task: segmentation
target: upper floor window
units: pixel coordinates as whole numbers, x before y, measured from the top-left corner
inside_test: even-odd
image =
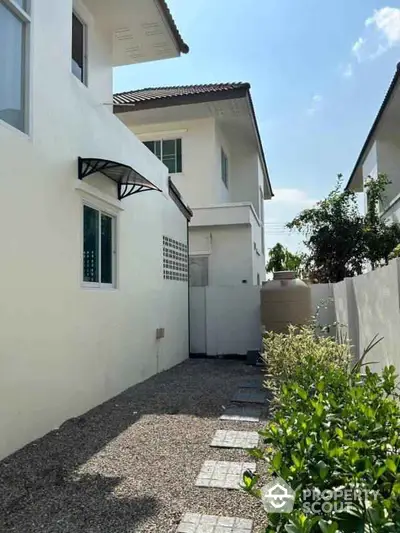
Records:
[[[221,176],[222,180],[226,187],[228,187],[228,159],[223,149],[221,149]]]
[[[73,11],[72,18],[72,64],[71,62],[72,73],[83,83],[87,86],[87,26],[77,14]]]
[[[182,172],[182,143],[181,139],[173,139],[169,140],[164,140],[152,141],[144,142],[147,148],[153,152],[167,167],[170,173],[178,173]]]
[[[29,53],[28,40],[30,22],[29,9],[29,0],[0,0],[0,119],[26,133],[28,129],[28,57]]]

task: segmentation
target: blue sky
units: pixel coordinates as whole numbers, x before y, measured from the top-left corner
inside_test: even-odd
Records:
[[[121,91],[152,86],[239,81],[250,82],[272,184],[276,197],[265,204],[267,248],[281,240],[294,251],[301,246],[301,238],[283,230],[283,226],[302,209],[311,205],[330,191],[340,171],[347,180],[400,59],[400,1],[359,0],[196,0],[168,0],[168,4],[183,36],[191,49],[188,55],[174,59],[116,69],[114,90]]]

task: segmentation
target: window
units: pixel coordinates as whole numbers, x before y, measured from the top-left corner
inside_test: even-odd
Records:
[[[27,112],[28,106],[28,49],[30,20],[27,0],[0,0],[0,115],[0,119],[23,132],[27,132],[28,128]]]
[[[260,283],[260,275],[261,274],[257,273],[257,284],[259,287]]]
[[[83,207],[83,282],[89,285],[110,287],[115,286],[115,249],[114,245],[115,239],[115,218],[85,204]]]
[[[189,277],[190,286],[195,287],[203,287],[208,286],[209,280],[209,256],[190,256]]]
[[[221,176],[222,180],[226,187],[228,187],[228,159],[223,149],[221,149]]]
[[[182,143],[181,139],[173,139],[171,140],[163,140],[144,142],[145,146],[157,156],[167,167],[170,173],[177,173],[182,172]]]
[[[72,73],[83,83],[87,86],[87,52],[86,54],[87,46],[87,26],[76,13],[72,13],[72,61],[71,65]]]

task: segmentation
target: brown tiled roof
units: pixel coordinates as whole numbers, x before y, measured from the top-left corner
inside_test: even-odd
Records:
[[[118,93],[114,95],[114,112],[118,114],[127,112],[164,107],[237,98],[247,98],[248,100],[259,152],[266,179],[271,196],[274,196],[271,185],[261,138],[258,126],[254,107],[250,92],[251,85],[246,82],[238,82],[234,83],[224,83],[169,87],[149,88]]]
[[[172,33],[177,43],[180,52],[185,54],[189,52],[189,47],[184,41],[179,31],[166,2],[166,0],[158,0],[158,4],[165,18],[168,23]]]
[[[186,86],[160,87],[158,88],[148,88],[120,93],[114,94],[114,104],[118,105],[129,104],[135,104],[141,102],[146,102],[163,100],[189,96],[206,95],[235,91],[239,89],[249,90],[251,86],[247,83],[237,82],[239,83],[229,83],[209,84]]]

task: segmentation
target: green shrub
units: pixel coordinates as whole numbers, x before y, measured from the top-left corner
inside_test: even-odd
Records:
[[[397,399],[397,378],[394,367],[387,368],[380,374],[371,372],[367,366],[365,376],[360,375],[360,364],[348,371],[349,357],[348,349],[336,345],[331,339],[315,339],[309,327],[298,331],[293,328],[288,335],[269,335],[266,340],[267,360],[279,377],[279,385],[276,389],[278,407],[271,421],[261,433],[265,446],[250,452],[255,457],[266,460],[270,474],[282,477],[296,492],[295,505],[292,514],[270,514],[269,519],[270,525],[266,532],[309,533],[392,533],[400,531],[400,409]],[[311,508],[310,495],[324,494],[341,495],[344,489],[352,490],[352,500],[344,507],[339,505],[336,509]],[[261,496],[257,475],[244,474],[244,489],[256,496]]]
[[[332,337],[318,337],[312,326],[305,326],[301,327],[289,326],[288,334],[270,332],[266,333],[263,343],[264,349],[263,357],[268,378],[267,385],[277,395],[282,384],[293,380],[305,388],[313,385],[316,380],[330,370],[347,371],[351,360],[350,348],[348,344],[338,344]]]

